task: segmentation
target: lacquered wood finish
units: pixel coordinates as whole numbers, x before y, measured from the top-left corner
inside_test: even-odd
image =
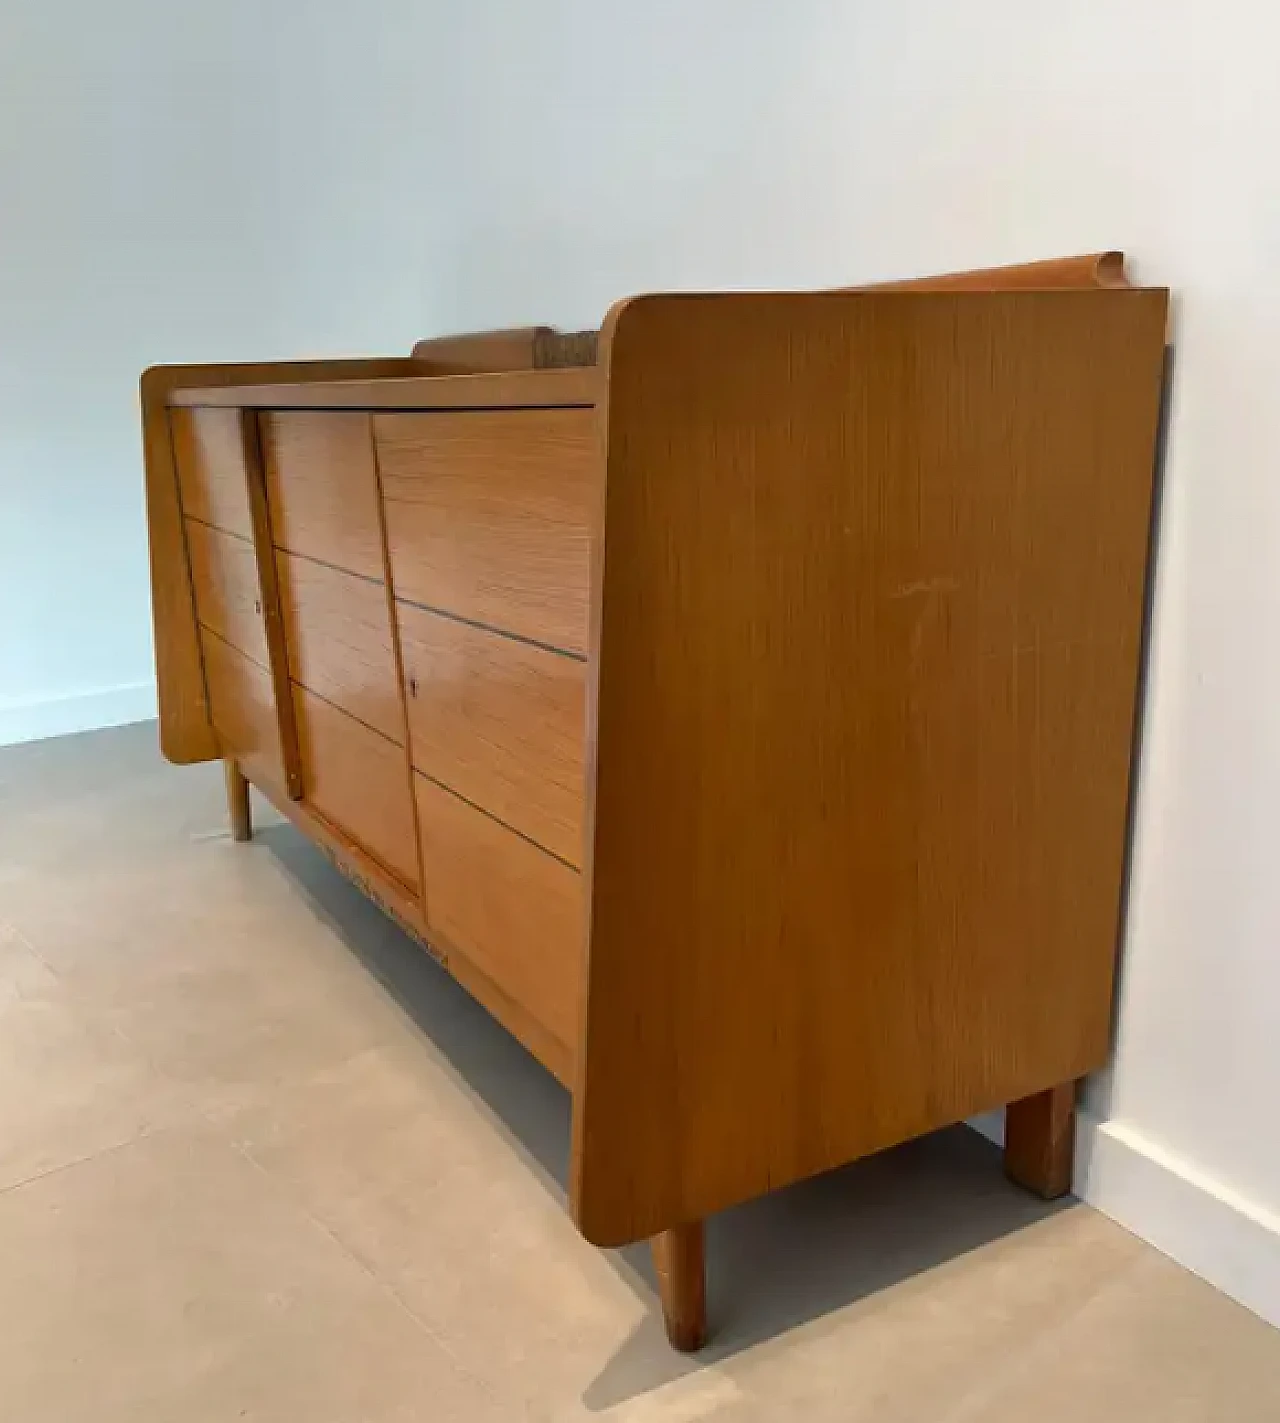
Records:
[[[169,387],[165,372],[153,369],[143,374],[140,386],[153,635],[155,651],[160,746],[165,758],[177,764],[192,764],[216,758],[220,745],[210,717],[193,591],[167,398]]]
[[[589,967],[575,1116],[574,1208],[585,1235],[603,1245],[636,1239],[1100,1066],[1107,1052],[1166,303],[1162,292],[1105,291],[644,299],[620,309],[610,330],[606,532],[596,640],[598,688],[588,727],[596,748]]]
[[[360,846],[412,890],[419,883],[419,857],[404,749],[296,683],[292,693],[298,730],[305,801],[339,831]]]
[[[844,290],[902,290],[965,291],[1061,290],[1128,286],[1124,268],[1124,254],[1118,250],[1078,256],[891,281],[860,288],[848,288]]]
[[[1074,1153],[1076,1083],[1069,1081],[1011,1103],[1005,1109],[1004,1168],[1010,1179],[1046,1199],[1057,1199],[1071,1190]]]
[[[577,409],[375,416],[374,427],[386,512],[387,536],[396,595],[555,647],[583,653],[586,646],[590,528],[600,492],[595,430],[592,414]]]
[[[682,1352],[693,1352],[702,1348],[706,1340],[705,1260],[704,1226],[700,1221],[670,1228],[655,1236],[652,1242],[652,1252],[667,1336],[673,1347]]]
[[[576,867],[581,864],[585,698],[585,663],[400,602],[397,607],[413,765]]]
[[[404,736],[400,678],[395,663],[385,585],[279,550],[276,555],[290,671],[293,679],[398,744],[403,744]]]
[[[473,374],[344,380],[297,385],[286,383],[179,389],[168,395],[173,407],[232,407],[256,409],[304,409],[382,411],[498,409],[593,406],[600,394],[599,380],[594,366],[548,370],[515,370]]]
[[[141,376],[140,387],[153,624],[162,751],[174,763],[188,764],[217,758],[219,751],[208,708],[199,637],[191,590],[170,403],[184,388],[197,385],[216,390],[229,384],[271,380],[300,384],[318,379],[375,378],[428,372],[429,367],[407,358],[211,365],[172,365],[151,367]]]
[[[207,680],[213,721],[222,757],[236,761],[242,773],[255,784],[272,786],[287,794],[273,689],[270,672],[231,646],[206,628],[201,634],[205,676]]]
[[[615,307],[601,335],[597,370],[532,370],[548,360],[589,359],[594,339],[533,328],[423,342],[416,363],[156,369],[143,378],[143,408],[163,743],[174,760],[226,758],[233,830],[247,830],[247,776],[572,1090],[571,1206],[587,1238],[609,1246],[651,1236],[668,1331],[677,1348],[697,1348],[706,1331],[702,1222],[712,1211],[987,1108],[1008,1104],[1006,1171],[1041,1195],[1069,1189],[1075,1080],[1105,1057],[1120,899],[1167,293],[1128,290],[1119,253],[831,293],[647,298]]]
[[[268,782],[257,787],[272,805],[325,853],[338,870],[382,909],[542,1064],[560,1083],[568,1087],[574,1074],[571,1050],[554,1037],[471,960],[436,934],[429,933],[422,901],[362,849],[340,833],[305,802],[290,800]]]
[[[188,520],[187,537],[192,583],[199,622],[264,668],[269,668],[269,654],[258,580],[257,559],[252,542],[208,525]]]
[[[242,435],[242,414],[237,410],[184,410],[171,412],[172,435],[184,515],[251,541],[253,536]]]
[[[294,712],[284,628],[258,418],[252,412],[242,411],[241,430],[263,623],[267,646],[286,788],[290,798],[299,799],[303,792],[299,738]]]
[[[582,904],[580,874],[425,777],[414,774],[424,876],[428,887],[428,929],[456,947],[570,1051],[577,1031],[582,955]]]
[[[368,578],[383,578],[380,514],[369,417],[360,413],[301,412],[270,412],[260,417],[272,535],[277,547]]]
[[[252,838],[252,821],[249,783],[234,760],[229,759],[224,762],[224,770],[230,830],[233,841],[246,842]]]

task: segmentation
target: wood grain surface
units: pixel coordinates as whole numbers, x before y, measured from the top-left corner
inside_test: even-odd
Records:
[[[161,754],[176,764],[200,763],[219,756],[218,741],[210,716],[186,542],[186,526],[182,510],[164,373],[155,370],[144,373],[140,387],[152,620],[156,670]]]
[[[269,655],[258,580],[257,560],[252,542],[197,521],[188,520],[187,536],[192,582],[199,622],[269,671]]]
[[[576,867],[582,863],[582,842],[585,667],[582,661],[446,618],[402,602],[396,607],[408,700],[407,711],[414,765]]]
[[[920,277],[896,280],[848,290],[880,291],[918,289],[938,291],[991,291],[1085,289],[1095,287],[1127,288],[1124,253],[1112,250],[1104,252]]]
[[[1068,1080],[1031,1096],[1007,1104],[1005,1116],[1004,1163],[1006,1175],[1013,1181],[1045,1199],[1056,1199],[1068,1193],[1072,1185],[1076,1112],[1076,1083]]]
[[[223,763],[230,833],[233,841],[243,843],[252,839],[252,814],[249,782],[233,759],[226,759]]]
[[[173,442],[183,510],[186,516],[252,541],[253,532],[247,487],[241,423],[242,417],[238,410],[188,411],[171,412]]]
[[[390,618],[384,585],[280,550],[276,555],[291,678],[399,744],[404,743],[404,713],[393,650]]]
[[[666,1331],[672,1346],[683,1353],[702,1349],[706,1339],[705,1233],[702,1221],[668,1228],[652,1239],[651,1247]]]
[[[599,458],[593,411],[557,410],[376,415],[374,425],[394,586],[397,596],[579,654],[586,648],[590,531],[599,496]]]
[[[210,407],[231,406],[260,409],[397,410],[454,410],[594,406],[600,392],[599,377],[594,367],[546,370],[515,370],[489,373],[340,380],[302,384],[285,383],[177,389],[167,397],[174,407]]]
[[[604,335],[609,384],[604,561],[598,566],[588,727],[597,773],[588,809],[591,943],[574,1117],[573,1210],[585,1235],[600,1245],[631,1241],[1096,1068],[1105,1058],[1117,932],[1167,294],[1159,291],[1085,291],[646,298],[615,309]]]
[[[295,683],[292,696],[297,723],[305,800],[323,817],[392,872],[404,885],[416,890],[419,883],[419,861],[405,750],[321,698]]]
[[[353,412],[266,412],[260,419],[272,533],[277,547],[377,581],[383,577],[380,516],[369,416]]]
[[[140,389],[153,624],[162,753],[171,761],[186,764],[216,758],[219,745],[210,720],[187,558],[169,403],[175,392],[192,382],[212,389],[232,383],[270,380],[300,383],[319,378],[335,379],[423,373],[427,368],[406,358],[220,365],[155,365],[141,376]]]
[[[259,419],[253,411],[240,411],[241,430],[262,616],[267,646],[286,788],[291,799],[300,799],[303,793],[299,737],[292,698],[284,624],[273,541]]]
[[[213,720],[222,756],[233,758],[252,783],[270,787],[288,795],[270,672],[207,629],[201,629],[201,640]]]
[[[579,874],[422,775],[414,774],[424,874],[428,888],[428,929],[465,954],[511,999],[519,1004],[559,1042],[570,1049],[577,1029],[581,970],[582,902]]]

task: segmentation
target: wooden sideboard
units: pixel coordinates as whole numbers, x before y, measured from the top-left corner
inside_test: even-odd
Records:
[[[684,1349],[704,1339],[702,1223],[709,1213],[991,1108],[1007,1105],[1006,1168],[1016,1180],[1049,1196],[1069,1189],[1075,1081],[1105,1061],[1120,913],[1168,293],[1128,287],[1118,253],[872,289],[798,294],[645,296],[615,306],[600,333],[500,332],[424,341],[409,359],[152,368],[142,390],[162,748],[173,762],[225,761],[234,834],[248,837],[251,781],[457,978],[573,1095],[570,1207],[586,1239],[608,1247],[652,1236],[669,1336]]]

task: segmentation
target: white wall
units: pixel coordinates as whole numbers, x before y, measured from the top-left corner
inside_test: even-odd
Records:
[[[460,122],[447,158],[450,232],[440,310],[454,326],[529,320],[594,323],[614,296],[651,287],[824,285],[1123,246],[1139,279],[1175,288],[1178,351],[1149,706],[1117,1059],[1111,1079],[1092,1086],[1077,1184],[1089,1197],[1280,1323],[1280,482],[1280,87],[1274,79],[1280,20],[1263,0],[1125,0],[1065,5],[1044,0],[844,0],[652,0],[507,2],[453,7],[445,70]]]
[[[1077,1184],[1093,1199],[1280,1323],[1280,866],[1276,866],[1280,768],[1280,89],[1271,78],[1280,26],[1263,0],[1075,0],[896,0],[514,0],[269,3],[232,0],[177,11],[154,0],[9,0],[0,24],[0,730],[54,730],[70,716],[48,702],[122,686],[149,697],[149,646],[134,389],[137,370],[155,360],[401,350],[426,330],[538,320],[593,324],[616,295],[655,287],[817,286],[1123,245],[1138,277],[1176,289],[1178,354],[1134,880],[1115,1072],[1092,1089]]]
[[[360,5],[237,0],[178,7],[156,0],[6,0],[0,7],[0,743],[152,715],[154,696],[136,387],[143,366],[161,361],[404,352],[433,323],[429,283],[435,214],[443,204],[430,150],[442,130],[429,98],[434,89],[431,8],[411,0],[382,3],[375,19]]]

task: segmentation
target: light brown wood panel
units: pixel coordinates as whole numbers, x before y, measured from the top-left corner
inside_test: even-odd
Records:
[[[609,381],[604,558],[595,595],[597,676],[587,727],[597,773],[589,806],[590,964],[575,1101],[572,1199],[581,1229],[600,1245],[636,1239],[1097,1068],[1104,1059],[1117,933],[1167,293],[1121,290],[646,298],[614,310],[604,338]]]
[[[598,332],[593,330],[565,333],[551,327],[542,326],[463,333],[420,340],[413,348],[413,357],[428,363],[434,374],[471,374],[527,369],[559,369],[589,366],[595,363]]]
[[[413,809],[406,751],[312,692],[294,684],[293,699],[298,732],[304,799],[338,830],[358,844],[409,887],[416,889],[420,879]]]
[[[880,291],[914,289],[941,291],[996,291],[1078,289],[1096,287],[1127,287],[1123,251],[1110,251],[1083,255],[891,281],[848,290]]]
[[[257,562],[254,545],[240,537],[194,521],[188,521],[187,538],[192,581],[199,621],[228,643],[269,670],[269,654],[259,586]]]
[[[171,412],[172,436],[184,515],[251,540],[253,532],[246,479],[246,468],[240,410],[175,410]]]
[[[577,1031],[582,954],[581,883],[579,874],[420,774],[414,775],[428,911],[428,928],[469,958],[512,1000],[520,1005],[560,1043],[571,1048]]]
[[[220,752],[209,715],[186,551],[169,402],[185,384],[216,388],[230,384],[269,380],[303,383],[313,380],[424,374],[431,368],[406,357],[339,361],[153,366],[144,372],[140,382],[153,623],[158,693],[161,749],[168,760],[184,764],[214,759]]]
[[[592,406],[600,395],[599,377],[594,367],[541,370],[517,370],[471,374],[431,375],[428,361],[423,376],[343,380],[303,384],[281,383],[175,389],[168,397],[171,405],[186,407],[235,406],[260,409],[385,410],[465,410]]]
[[[168,387],[167,372],[157,367],[144,373],[140,385],[152,617],[157,683],[160,744],[163,756],[176,764],[191,764],[213,759],[219,754],[217,737],[210,718],[188,557],[168,407],[165,403]]]
[[[352,412],[272,412],[260,416],[268,497],[273,537],[277,547],[374,579],[382,579],[383,565],[377,482],[368,414]]]
[[[526,1048],[555,1078],[568,1088],[573,1078],[573,1062],[570,1049],[547,1031],[527,1010],[496,985],[474,962],[445,941],[439,934],[429,934],[422,902],[381,865],[343,835],[306,803],[290,799],[269,783],[255,783],[264,796],[301,831],[316,843],[342,874],[368,896]]]
[[[590,532],[599,497],[599,460],[593,413],[582,409],[378,415],[374,419],[395,594],[557,647],[583,653],[586,645]]]
[[[414,765],[577,867],[581,864],[582,842],[585,666],[581,661],[449,619],[402,602],[396,608],[408,699],[406,704]]]
[[[287,789],[291,798],[300,799],[303,793],[298,736],[291,693],[283,619],[273,545],[258,417],[252,411],[241,411],[249,498],[254,534],[254,547],[274,696]]]
[[[286,782],[270,672],[206,628],[202,630],[201,638],[213,720],[223,756],[234,759],[245,775],[256,784],[270,785],[285,793]]]
[[[390,618],[384,585],[278,550],[276,558],[291,678],[399,744],[404,743],[404,716],[394,658]]]

